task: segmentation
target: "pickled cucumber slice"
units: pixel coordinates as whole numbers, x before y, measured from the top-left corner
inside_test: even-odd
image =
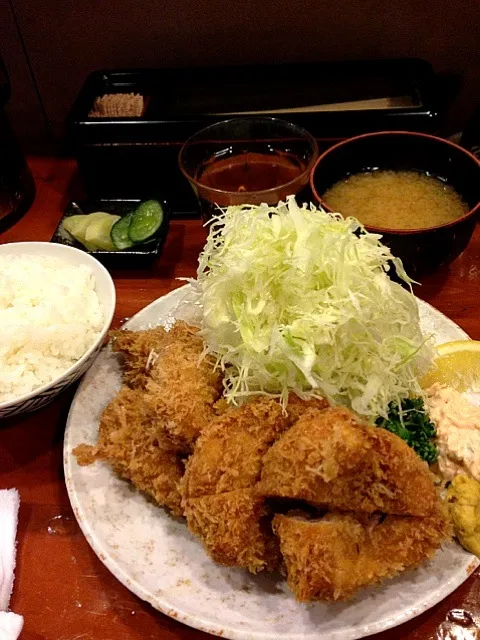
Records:
[[[101,250],[112,251],[116,250],[110,235],[112,227],[120,218],[120,216],[105,213],[102,217],[98,217],[89,224],[86,230],[85,237],[85,242],[96,247]]]
[[[112,227],[111,232],[111,238],[114,245],[116,249],[121,250],[129,248],[133,246],[134,244],[129,236],[129,229],[133,215],[133,213],[130,213],[120,218]]]
[[[133,243],[142,243],[152,236],[158,230],[162,223],[164,215],[163,209],[160,203],[155,200],[150,200],[141,203],[133,213],[128,232],[128,236]]]

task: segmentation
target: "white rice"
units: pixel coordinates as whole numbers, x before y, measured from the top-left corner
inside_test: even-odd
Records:
[[[92,345],[103,327],[104,316],[95,288],[95,278],[90,268],[84,265],[74,266],[59,259],[41,255],[8,255],[0,257],[0,402],[10,401],[54,380],[79,359]]]

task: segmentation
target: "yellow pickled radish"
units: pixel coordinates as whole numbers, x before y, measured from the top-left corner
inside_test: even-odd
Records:
[[[436,383],[440,383],[453,387],[461,392],[469,390],[475,391],[480,390],[480,341],[468,340],[460,340],[441,344],[436,347],[436,356],[431,369],[424,377],[421,382],[422,388],[427,388]]]

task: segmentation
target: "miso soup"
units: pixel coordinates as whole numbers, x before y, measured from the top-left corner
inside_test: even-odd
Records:
[[[345,179],[337,182],[323,194],[322,198],[332,211],[341,213],[344,217],[353,216],[366,226],[393,229],[415,229],[435,227],[453,222],[468,212],[469,207],[452,187],[439,179],[416,171],[401,171],[380,170],[351,175]]]

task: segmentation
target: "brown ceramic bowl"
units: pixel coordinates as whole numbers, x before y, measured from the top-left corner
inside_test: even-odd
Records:
[[[322,196],[334,183],[353,174],[375,169],[396,170],[414,170],[436,176],[450,184],[469,206],[469,212],[451,223],[433,227],[406,230],[376,227],[366,227],[369,231],[381,234],[385,244],[391,248],[393,254],[401,258],[408,273],[414,277],[418,277],[452,261],[463,252],[472,237],[480,207],[480,162],[472,154],[450,141],[426,134],[407,132],[388,131],[362,135],[348,139],[330,148],[319,157],[310,174],[310,185],[316,201],[328,211],[332,210]]]

